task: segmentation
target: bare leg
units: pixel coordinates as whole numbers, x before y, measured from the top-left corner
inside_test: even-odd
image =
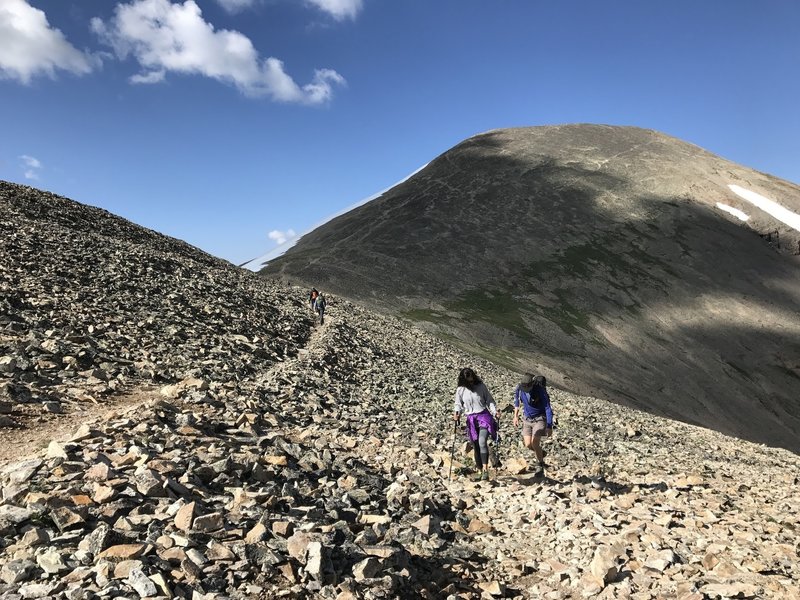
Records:
[[[541,440],[541,436],[523,436],[523,440],[525,447],[529,449],[534,451],[536,458],[539,463],[543,462],[544,456],[543,450],[540,444]]]
[[[544,462],[544,454],[543,450],[541,446],[541,436],[536,435],[532,437],[531,443],[528,447],[532,449],[536,456],[537,460],[540,465]]]

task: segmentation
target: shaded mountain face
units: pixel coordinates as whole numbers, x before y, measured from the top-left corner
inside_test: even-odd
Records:
[[[497,130],[468,139],[431,162],[425,169],[373,201],[335,219],[303,237],[294,248],[262,269],[262,274],[314,285],[422,322],[430,330],[508,366],[542,372],[560,386],[760,442],[800,450],[800,232],[745,199],[748,194],[772,200],[793,213],[800,213],[800,187],[735,164],[677,139],[639,128],[584,125]]]

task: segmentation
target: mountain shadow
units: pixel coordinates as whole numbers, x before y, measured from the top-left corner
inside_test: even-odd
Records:
[[[545,373],[554,384],[573,392],[595,396],[756,441],[800,451],[800,279],[800,232],[743,199],[735,190],[748,190],[800,214],[800,186],[730,162],[685,142],[657,132],[629,127],[571,125],[493,131],[470,138],[432,161],[426,168],[376,199],[333,220],[303,237],[294,248],[265,266],[261,274],[317,286],[416,321],[425,328],[508,367]],[[731,214],[737,211],[749,219],[744,223]]]

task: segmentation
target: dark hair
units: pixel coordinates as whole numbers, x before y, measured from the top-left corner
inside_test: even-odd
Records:
[[[533,378],[533,382],[532,382],[534,386],[539,386],[543,388],[546,388],[547,383],[546,381],[546,377],[542,375],[537,375],[537,376]]]
[[[465,387],[469,389],[473,389],[475,385],[482,383],[482,381],[476,372],[471,368],[467,367],[462,369],[459,373],[458,378],[458,387]],[[467,381],[468,378],[472,379],[471,383]]]

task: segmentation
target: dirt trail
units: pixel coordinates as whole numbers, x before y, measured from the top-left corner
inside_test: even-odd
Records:
[[[17,428],[0,428],[0,467],[17,460],[40,453],[54,440],[61,442],[67,440],[81,425],[102,420],[111,413],[119,413],[160,397],[157,387],[145,387],[132,390],[120,395],[106,399],[98,404],[69,404],[67,412],[59,415],[49,415],[47,420],[43,421],[26,420],[23,425]],[[313,326],[311,334],[305,346],[299,349],[297,355],[275,364],[271,369],[280,372],[303,361],[310,351],[319,345],[322,335],[328,326],[329,320],[323,325],[317,324]]]
[[[303,347],[299,348],[295,355],[273,365],[265,374],[274,376],[298,367],[307,361],[309,355],[318,350],[324,351],[325,342],[323,340],[323,335],[327,331],[330,321],[329,316],[321,326],[317,320],[311,329],[311,334]]]
[[[110,413],[117,413],[139,405],[158,396],[158,391],[154,388],[139,388],[117,396],[109,398],[98,404],[83,404],[71,403],[64,414],[56,415],[44,422],[30,421],[18,428],[0,430],[0,466],[38,453],[47,447],[52,440],[65,441],[82,425],[100,420]]]

